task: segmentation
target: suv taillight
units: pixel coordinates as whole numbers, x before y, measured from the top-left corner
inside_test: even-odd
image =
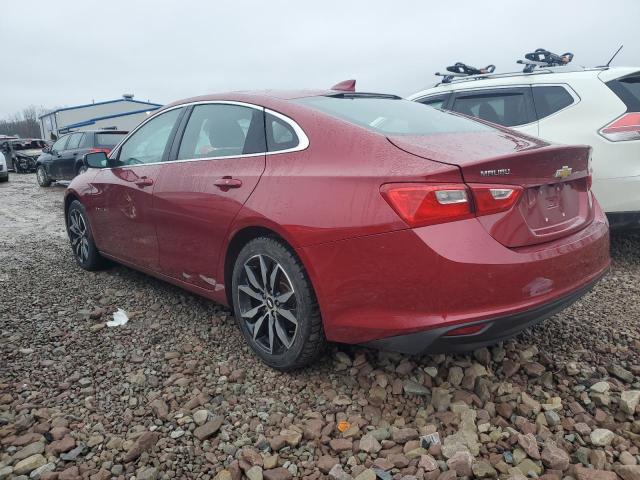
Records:
[[[409,184],[386,184],[381,187],[381,194],[398,215],[412,228],[460,220],[507,211],[513,207],[520,196],[523,188],[511,185],[461,184],[428,184],[413,183]]]
[[[110,148],[91,148],[89,151],[89,153],[103,152],[107,154],[109,154],[111,150]]]
[[[623,115],[601,129],[599,133],[609,140],[614,142],[636,140],[640,140],[640,113],[636,112],[630,112]]]

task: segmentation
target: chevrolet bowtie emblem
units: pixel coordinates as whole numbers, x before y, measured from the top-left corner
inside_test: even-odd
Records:
[[[557,178],[565,178],[571,175],[572,171],[572,168],[567,166],[563,166],[563,167],[559,169],[556,171],[554,176]]]

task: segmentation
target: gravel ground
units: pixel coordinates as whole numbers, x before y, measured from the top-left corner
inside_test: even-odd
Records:
[[[161,478],[273,479],[302,478],[410,479],[509,478],[640,480],[640,236],[628,234],[612,237],[613,270],[592,292],[569,309],[503,345],[464,355],[408,357],[345,346],[334,346],[311,368],[292,374],[280,374],[262,365],[246,346],[227,309],[125,267],[116,266],[104,272],[88,273],[76,266],[67,243],[62,214],[63,185],[39,189],[33,175],[12,175],[9,183],[0,186],[0,478],[136,478],[142,480]],[[118,307],[128,312],[131,320],[124,327],[104,327]]]

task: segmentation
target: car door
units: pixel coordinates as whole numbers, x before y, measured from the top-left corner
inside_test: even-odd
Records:
[[[75,175],[76,160],[79,150],[79,146],[84,135],[83,133],[74,133],[71,134],[63,151],[56,161],[58,169],[57,176],[58,179],[71,180]]]
[[[63,157],[67,143],[71,135],[65,135],[58,139],[52,146],[50,150],[49,170],[49,174],[51,178],[57,179],[62,178],[61,175],[60,162]]]
[[[175,142],[172,158],[164,164],[154,191],[154,207],[162,273],[205,289],[214,290],[222,286],[223,279],[217,275],[216,270],[228,230],[234,218],[247,200],[258,182],[265,168],[265,157],[264,110],[260,107],[215,102],[200,104],[190,107],[189,116],[185,120],[179,142]]]
[[[153,117],[137,129],[109,158],[109,168],[100,169],[91,183],[96,192],[92,199],[92,223],[96,232],[96,242],[100,251],[126,262],[154,271],[158,269],[158,255],[157,240],[152,208],[153,191],[159,175],[162,160],[167,158],[171,143],[184,108],[174,108]]]
[[[451,110],[488,121],[526,133],[534,136],[538,136],[538,126],[531,96],[531,87],[512,87],[485,89],[465,90],[455,92],[451,106]]]

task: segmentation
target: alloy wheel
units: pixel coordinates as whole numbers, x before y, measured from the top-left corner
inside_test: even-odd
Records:
[[[79,211],[73,210],[69,216],[69,235],[74,253],[81,263],[85,263],[88,259],[89,253],[89,242],[87,225],[83,217]]]
[[[240,315],[255,344],[269,354],[281,354],[291,348],[298,332],[297,307],[297,298],[292,283],[281,265],[275,259],[263,254],[253,256],[245,262],[238,284],[237,292]]]
[[[38,168],[36,173],[37,175],[37,179],[39,183],[39,184],[43,185],[46,181],[44,169],[41,167],[42,168]]]

